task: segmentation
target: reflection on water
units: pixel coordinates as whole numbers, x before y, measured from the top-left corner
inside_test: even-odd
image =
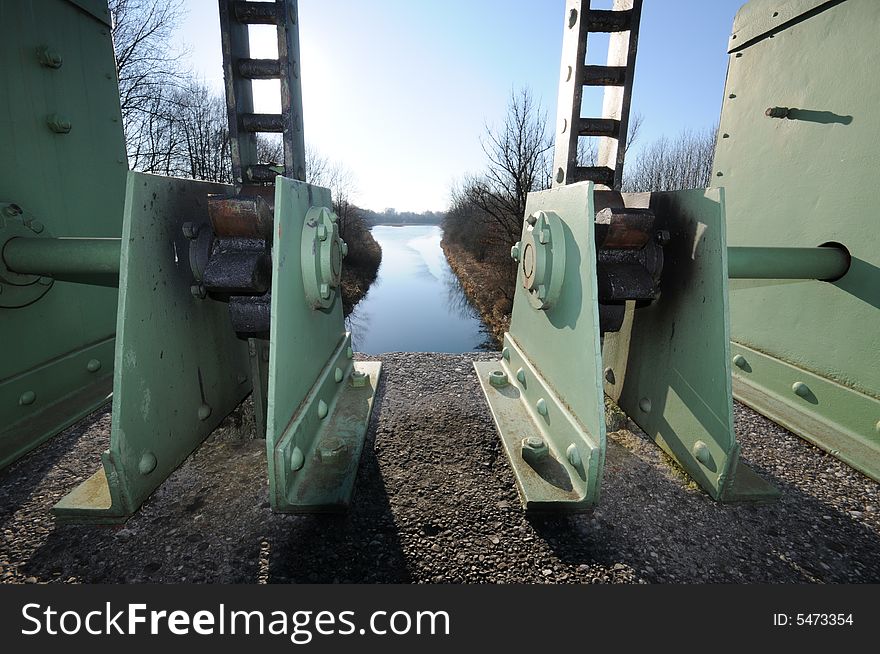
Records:
[[[442,230],[436,225],[388,226],[379,225],[370,230],[382,248],[382,262],[376,279],[365,298],[361,300],[347,319],[347,327],[352,333],[354,350],[372,354],[398,351],[463,352],[494,348],[483,324],[465,296],[457,278],[450,269],[440,246]]]

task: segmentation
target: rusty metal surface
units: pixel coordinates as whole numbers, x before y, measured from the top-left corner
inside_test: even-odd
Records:
[[[641,249],[653,238],[655,220],[653,212],[647,209],[613,208],[609,207],[598,211],[596,215],[596,236],[597,248],[620,249]]]
[[[271,203],[264,197],[258,193],[245,196],[230,197],[226,196],[214,196],[209,198],[208,205],[211,224],[215,233],[221,237],[234,237],[270,239],[272,232],[273,210]]]

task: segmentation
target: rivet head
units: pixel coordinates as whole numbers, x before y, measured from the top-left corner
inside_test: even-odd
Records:
[[[523,368],[519,368],[516,372],[516,377],[517,379],[520,383],[521,384],[525,385],[526,380],[526,376],[525,372]]]
[[[803,398],[805,398],[811,395],[811,389],[804,383],[799,381],[792,384],[792,391],[797,395]]]
[[[337,367],[336,366],[334,373],[334,379],[337,383],[341,382],[344,376],[344,374],[341,368]]]
[[[300,470],[303,466],[304,462],[304,455],[301,449],[296,445],[291,452],[290,463],[290,467],[292,471],[296,471]]]
[[[70,132],[72,128],[72,125],[69,119],[56,113],[57,114],[51,114],[47,119],[47,124],[51,131],[61,134],[66,134]]]
[[[510,350],[507,346],[502,349],[502,358],[507,359],[505,360],[510,360]]]
[[[639,408],[642,412],[646,413],[650,413],[652,406],[651,399],[644,397],[639,400]]]
[[[33,404],[36,398],[35,392],[31,391],[26,391],[20,395],[18,402],[21,406]]]
[[[607,367],[604,371],[604,377],[607,383],[611,384],[615,384],[616,380],[614,372],[611,367]]]
[[[747,361],[743,355],[739,355],[734,356],[732,360],[733,364],[739,368],[744,369],[748,365]]]
[[[704,466],[707,467],[711,467],[713,463],[712,455],[706,443],[701,440],[697,440],[692,447],[692,453],[696,460]]]
[[[875,425],[875,430],[879,435],[880,433],[880,421],[879,419]]]
[[[211,415],[212,411],[211,407],[207,404],[202,404],[199,408],[197,413],[199,420],[203,421],[207,419]]]
[[[580,468],[582,463],[580,452],[576,444],[572,443],[568,446],[566,451],[566,455],[569,462],[572,466],[576,468]]]
[[[319,400],[318,404],[317,413],[319,419],[324,419],[328,414],[328,407],[327,403],[323,400]]]
[[[506,373],[502,370],[495,370],[490,373],[489,377],[489,381],[492,386],[500,388],[508,385],[508,378]]]
[[[41,222],[36,220],[32,220],[27,225],[33,232],[39,234],[44,231],[44,226]]]
[[[346,351],[346,355],[348,359],[352,359],[354,355],[354,353],[353,348],[349,346]]]
[[[544,416],[548,416],[548,409],[546,401],[544,398],[539,398],[536,403],[536,409],[540,415]]]
[[[140,474],[147,475],[154,471],[157,466],[157,460],[156,456],[153,452],[149,451],[143,454],[139,461],[138,468]]]
[[[86,367],[89,372],[96,372],[101,369],[101,364],[100,360],[96,359],[92,359],[88,362]]]

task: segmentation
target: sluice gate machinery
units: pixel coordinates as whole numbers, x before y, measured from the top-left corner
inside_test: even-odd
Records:
[[[716,501],[768,500],[778,491],[742,462],[733,423],[733,396],[874,478],[880,479],[880,260],[864,179],[874,169],[879,87],[872,76],[880,55],[874,32],[880,21],[880,6],[872,0],[752,0],[738,13],[728,46],[730,59],[710,189],[625,194],[621,189],[642,0],[615,0],[612,10],[591,8],[588,0],[567,0],[551,188],[530,194],[520,240],[511,252],[519,267],[511,325],[499,361],[476,363],[476,370],[527,509],[583,511],[598,502],[604,461],[606,393]],[[339,236],[329,191],[304,183],[305,171],[296,2],[219,1],[234,184],[224,185],[128,172],[107,7],[101,0],[0,1],[3,154],[0,161],[0,465],[6,465],[107,401],[113,400],[110,442],[96,474],[67,495],[54,509],[60,520],[115,523],[126,519],[243,398],[253,391],[257,430],[266,437],[270,502],[278,511],[337,511],[349,502],[381,369],[379,362],[355,362],[342,318],[339,285],[346,245]],[[250,82],[255,79],[280,79],[281,114],[255,114]],[[248,33],[251,23],[277,26],[278,59],[251,58]],[[284,162],[258,161],[255,134],[281,133]],[[610,33],[607,66],[585,65],[587,41],[594,32]],[[606,88],[601,117],[581,117],[582,91],[587,86]],[[576,153],[580,138],[598,138],[598,166],[582,166]],[[858,58],[841,43],[859,43]]]

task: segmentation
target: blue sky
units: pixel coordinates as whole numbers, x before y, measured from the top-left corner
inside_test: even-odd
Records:
[[[511,89],[528,85],[548,113],[551,126],[554,122],[565,0],[299,0],[305,138],[318,152],[349,167],[356,181],[355,201],[368,209],[444,210],[452,182],[466,173],[479,171],[485,164],[479,141],[485,125],[502,121]],[[702,129],[718,121],[727,62],[726,44],[740,0],[644,0],[632,109],[644,116],[640,139],[628,157],[637,156],[638,148],[663,135],[673,136],[685,128]],[[176,46],[188,48],[193,70],[219,92],[223,91],[217,3],[213,0],[188,0],[186,18],[176,35]],[[251,27],[251,56],[273,57],[277,53],[273,26]],[[278,111],[277,81],[255,83],[256,111]],[[588,63],[605,63],[607,38],[593,34],[589,42]],[[593,0],[596,8],[610,7],[611,0]],[[586,102],[602,103],[598,97]]]

